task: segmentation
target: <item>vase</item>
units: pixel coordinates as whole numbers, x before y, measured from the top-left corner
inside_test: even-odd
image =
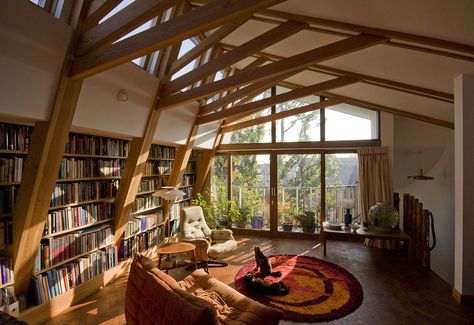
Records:
[[[377,231],[385,232],[389,232],[397,228],[399,221],[399,214],[397,210],[389,204],[381,203],[377,203],[369,209],[369,223],[370,227]]]
[[[259,216],[253,216],[251,220],[251,225],[253,229],[262,229],[263,227],[263,217]]]

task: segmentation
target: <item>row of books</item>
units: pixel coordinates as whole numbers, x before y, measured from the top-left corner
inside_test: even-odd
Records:
[[[0,186],[0,214],[2,214],[11,213],[13,210],[18,190],[18,187],[12,186]]]
[[[152,145],[149,152],[149,158],[173,159],[175,158],[176,152],[176,148],[174,147],[169,147],[157,145]]]
[[[57,183],[55,186],[52,194],[51,207],[94,200],[112,197],[115,195],[119,186],[119,180],[106,180],[102,181],[89,181],[65,183]]]
[[[194,184],[195,179],[195,175],[191,175],[192,174],[188,175],[183,175],[181,186],[189,186]]]
[[[180,190],[186,193],[183,197],[183,199],[192,197],[193,195],[193,188],[191,187],[182,187],[184,188],[180,188]]]
[[[125,166],[125,160],[117,159],[90,159],[92,158],[85,159],[67,158],[63,158],[61,162],[58,177],[60,179],[67,179],[82,178],[97,177],[120,176]]]
[[[161,210],[155,213],[151,214],[144,215],[138,216],[140,217],[131,218],[128,222],[125,229],[124,236],[126,238],[137,234],[143,232],[163,223],[163,214]]]
[[[4,123],[0,123],[0,150],[26,151],[28,151],[32,132],[33,128],[32,127],[14,124]]]
[[[117,264],[117,252],[116,248],[112,246],[103,250],[99,250],[88,255],[80,258],[74,261],[32,277],[30,285],[29,298],[30,302],[36,305],[42,304],[71,289],[116,266]]]
[[[163,176],[165,177],[155,178],[142,179],[140,183],[138,192],[142,192],[155,191],[159,190],[161,187],[166,185],[167,184],[168,176]]]
[[[122,241],[119,247],[118,254],[119,261],[125,260],[134,255],[150,248],[156,245],[160,242],[164,240],[165,233],[164,230],[164,226],[151,229],[151,230],[123,240]]]
[[[65,153],[70,154],[99,155],[107,156],[126,157],[128,156],[129,148],[130,144],[129,141],[104,137],[71,133],[65,148]]]
[[[41,241],[35,261],[34,271],[37,272],[67,260],[113,243],[114,241],[114,237],[112,229],[110,225],[106,225],[100,228],[91,228],[87,229],[87,232],[81,232],[58,237],[54,237],[43,239]]]
[[[113,202],[103,202],[101,203],[96,203],[50,211],[48,214],[43,235],[47,235],[88,225],[92,225],[97,222],[114,218],[115,212],[115,206]]]
[[[0,245],[4,245],[4,246],[13,244],[13,230],[12,221],[8,220],[1,220],[0,223]]]
[[[0,257],[0,263],[1,281],[1,285],[5,285],[6,284],[11,283],[14,281],[13,264],[12,258],[8,257]]]
[[[145,165],[144,175],[157,175],[157,174],[161,175],[165,174],[165,175],[170,173],[172,165],[172,161],[162,160],[158,161],[147,161]]]
[[[160,207],[162,205],[161,198],[153,196],[147,196],[145,197],[139,197],[135,198],[135,199],[132,206],[132,213],[135,213],[148,210],[151,209]]]
[[[195,162],[193,161],[189,161],[186,166],[185,173],[195,173]]]
[[[21,182],[21,178],[22,178],[24,158],[20,157],[14,157],[10,158],[0,158],[0,182]]]

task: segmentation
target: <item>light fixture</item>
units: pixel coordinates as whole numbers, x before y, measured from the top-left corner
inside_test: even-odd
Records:
[[[409,176],[407,176],[407,178],[415,180],[433,180],[434,178],[430,176],[423,175],[423,170],[422,168],[418,168],[417,173],[417,175]]]
[[[166,221],[167,227],[167,232],[168,236],[166,237],[169,237],[171,233],[170,224],[171,226],[171,215],[173,207],[173,206],[176,202],[176,200],[184,196],[186,193],[180,190],[175,187],[163,186],[165,187],[162,187],[157,191],[152,194],[152,196],[156,196],[168,201],[169,207],[168,214],[164,216]]]
[[[125,102],[127,101],[129,97],[128,93],[125,89],[121,89],[117,94],[117,100],[121,102]]]

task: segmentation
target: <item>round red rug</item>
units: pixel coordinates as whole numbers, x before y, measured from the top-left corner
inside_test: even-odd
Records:
[[[283,281],[290,289],[289,294],[282,296],[263,295],[247,289],[244,283],[244,277],[248,272],[252,272],[256,265],[255,260],[244,265],[235,276],[235,285],[237,290],[247,296],[264,304],[280,310],[284,312],[284,319],[305,322],[329,321],[347,315],[359,307],[363,298],[363,290],[357,279],[342,267],[313,257],[290,255],[275,255],[268,257],[274,271],[279,271],[283,274],[279,277],[268,276],[264,279],[273,282]]]

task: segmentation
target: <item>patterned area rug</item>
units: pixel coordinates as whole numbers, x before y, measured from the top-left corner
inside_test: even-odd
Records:
[[[244,283],[244,277],[248,272],[252,272],[255,267],[255,261],[250,262],[243,266],[235,276],[235,285],[237,290],[243,294],[266,305],[276,308],[284,312],[284,319],[305,322],[329,321],[347,315],[359,307],[363,298],[363,290],[356,278],[342,267],[313,257],[290,255],[275,255],[268,257],[274,271],[279,271],[283,274],[279,277],[268,276],[264,279],[273,282],[283,281],[290,289],[290,293],[283,296],[276,296],[264,295],[248,290]]]

